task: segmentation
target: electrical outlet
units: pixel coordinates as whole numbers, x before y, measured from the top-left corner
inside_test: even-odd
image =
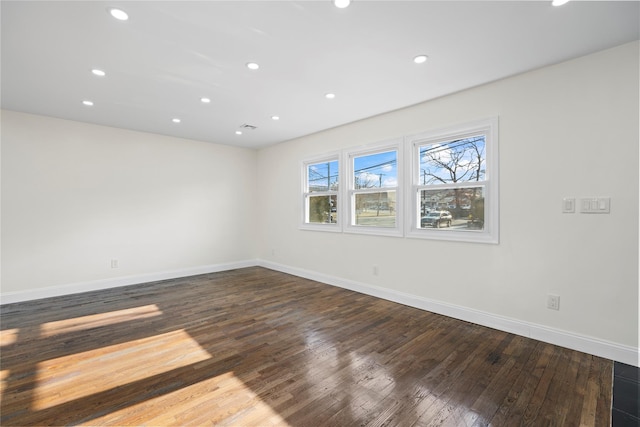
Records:
[[[560,296],[556,295],[548,294],[547,299],[547,308],[554,310],[559,310]]]
[[[377,265],[373,265],[372,272],[374,276],[378,276],[379,272],[379,269]]]
[[[119,268],[119,263],[118,259],[112,259],[111,262],[111,268]]]

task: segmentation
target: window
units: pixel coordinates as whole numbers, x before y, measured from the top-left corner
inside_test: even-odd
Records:
[[[411,215],[408,235],[416,237],[498,243],[498,188],[497,119],[494,119],[440,132],[427,133],[408,138],[411,147],[412,177]]]
[[[304,177],[303,200],[304,211],[303,225],[309,228],[332,229],[338,232],[339,214],[338,206],[339,199],[338,195],[339,185],[339,162],[337,156],[317,161],[312,161],[304,163]]]
[[[395,235],[402,235],[399,212],[402,206],[400,197],[401,155],[400,145],[396,142],[368,150],[348,153],[348,172],[349,188],[347,205],[349,212],[349,217],[346,226],[347,231],[365,233]]]
[[[308,229],[431,239],[491,243],[499,243],[498,117],[438,131],[428,132],[354,150],[346,150],[303,162],[303,211],[301,228]],[[410,160],[405,168],[403,161],[404,156]]]

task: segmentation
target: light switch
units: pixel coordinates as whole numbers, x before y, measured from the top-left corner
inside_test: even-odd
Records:
[[[599,199],[598,202],[598,209],[600,210],[604,210],[606,207],[606,203],[604,199]]]
[[[575,211],[575,198],[565,198],[563,199],[563,203],[562,212],[565,213],[574,213]]]
[[[587,198],[581,199],[581,213],[610,214],[610,198],[606,197],[604,198]]]
[[[598,201],[598,212],[601,213],[610,213],[610,198],[599,198]]]

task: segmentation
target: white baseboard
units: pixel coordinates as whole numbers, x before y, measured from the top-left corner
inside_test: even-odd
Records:
[[[258,265],[267,268],[354,291],[454,318],[541,341],[635,366],[640,366],[638,348],[623,345],[533,323],[518,320],[464,307],[433,300],[418,296],[311,271],[259,259]]]
[[[81,282],[37,289],[22,291],[3,293],[0,294],[0,304],[6,304],[52,297],[60,296],[105,289],[164,280],[217,272],[247,267],[256,266],[257,260],[246,260],[236,262],[201,266],[139,275],[119,277],[85,282]]]

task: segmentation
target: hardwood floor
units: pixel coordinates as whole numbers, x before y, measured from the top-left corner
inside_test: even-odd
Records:
[[[1,314],[2,425],[82,425],[385,426],[389,425],[504,426],[609,426],[611,414],[612,362],[607,360],[266,269],[256,267],[193,277],[3,306]]]

